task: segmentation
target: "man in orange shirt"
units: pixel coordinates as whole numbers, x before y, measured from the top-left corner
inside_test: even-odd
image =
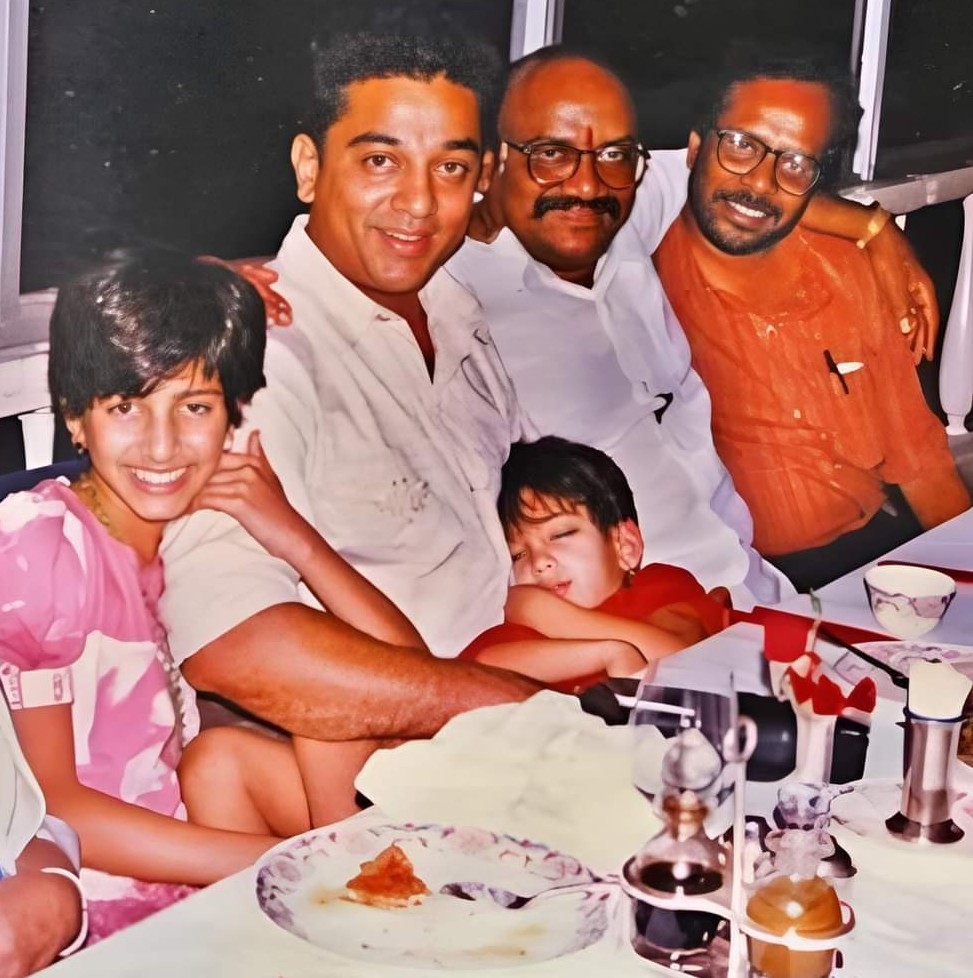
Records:
[[[817,586],[871,559],[923,529],[934,526],[970,507],[970,498],[955,469],[942,426],[926,405],[898,323],[862,249],[853,242],[807,231],[797,224],[819,184],[822,170],[854,119],[853,103],[840,84],[790,68],[757,71],[726,86],[710,118],[689,139],[690,192],[688,202],[654,256],[660,278],[689,340],[693,364],[711,394],[714,443],[754,519],[754,547],[788,575],[799,589]]]

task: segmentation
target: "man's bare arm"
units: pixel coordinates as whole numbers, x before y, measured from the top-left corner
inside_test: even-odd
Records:
[[[513,673],[464,661],[437,659],[425,651],[395,646],[372,638],[332,616],[295,602],[266,608],[209,643],[183,663],[183,674],[198,690],[215,693],[294,734],[324,740],[431,736],[452,716],[475,707],[523,700],[541,688],[534,681]]]
[[[916,365],[924,357],[930,361],[934,356],[939,328],[939,312],[934,285],[919,261],[905,236],[886,212],[877,206],[867,207],[846,199],[818,193],[812,199],[801,223],[812,230],[860,242],[863,247],[881,287],[888,297],[901,330],[909,342]]]

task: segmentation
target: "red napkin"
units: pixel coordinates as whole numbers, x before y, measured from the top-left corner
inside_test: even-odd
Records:
[[[820,658],[812,653],[808,653],[808,663],[801,662],[799,667],[792,666],[786,670],[785,677],[797,703],[810,703],[812,711],[819,715],[840,715],[850,708],[870,714],[876,706],[877,693],[874,681],[868,677],[861,679],[847,696],[838,684],[825,675],[816,675],[821,664]]]
[[[811,619],[787,612],[758,607],[753,609],[751,613],[733,612],[734,620],[743,620],[762,625],[764,629],[764,652],[767,659],[776,662],[791,663],[805,653],[808,635],[812,624]]]

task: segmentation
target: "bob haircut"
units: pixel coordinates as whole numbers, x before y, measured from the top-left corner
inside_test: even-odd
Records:
[[[98,398],[117,396],[132,398],[150,394],[160,383],[190,363],[199,362],[207,378],[219,376],[230,424],[237,427],[242,419],[242,408],[265,383],[263,362],[266,340],[266,319],[263,303],[255,289],[232,271],[215,264],[204,263],[181,253],[155,247],[114,251],[103,263],[61,286],[50,323],[49,387],[53,402],[64,417],[78,417]]]
[[[607,454],[595,448],[554,436],[545,436],[532,443],[515,443],[502,470],[498,512],[505,532],[530,519],[525,513],[525,492],[543,497],[542,502],[552,502],[568,509],[584,506],[593,523],[604,533],[626,520],[638,521],[633,495],[627,480],[620,468]]]

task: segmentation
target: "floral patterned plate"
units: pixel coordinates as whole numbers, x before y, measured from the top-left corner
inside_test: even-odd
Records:
[[[928,662],[946,662],[973,679],[973,646],[952,644],[945,642],[936,643],[919,640],[904,642],[858,642],[863,651],[908,675],[910,664],[920,659]],[[870,674],[873,669],[867,662],[846,655],[836,667],[840,675],[851,682]]]
[[[261,910],[276,924],[305,941],[348,957],[419,968],[487,968],[540,961],[575,952],[598,940],[607,928],[610,893],[596,887],[538,901],[518,910],[504,909],[490,900],[469,901],[437,892],[444,883],[477,881],[528,896],[559,884],[595,881],[594,875],[575,859],[541,845],[476,828],[410,824],[366,826],[353,824],[345,827],[324,827],[286,841],[269,851],[257,865],[256,896]],[[345,883],[358,873],[360,864],[394,843],[402,849],[432,893],[416,906],[392,909],[367,906],[347,900]]]

